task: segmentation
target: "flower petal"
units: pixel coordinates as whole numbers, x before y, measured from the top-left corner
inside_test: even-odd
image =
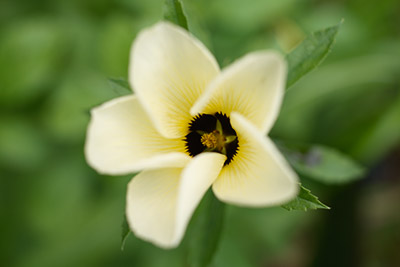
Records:
[[[249,54],[238,60],[230,66],[223,70],[221,74],[211,83],[204,93],[195,104],[191,110],[191,114],[194,115],[201,113],[213,114],[217,112],[222,112],[229,116],[234,110],[244,116],[250,121],[263,133],[267,133],[270,129],[277,118],[284,93],[284,89],[286,76],[286,64],[283,58],[279,54],[269,51],[262,51]]]
[[[238,135],[239,146],[239,150],[231,163],[223,168],[220,175],[213,185],[213,191],[220,200],[230,203],[245,206],[264,206],[281,204],[286,202],[295,197],[299,188],[297,175],[293,171],[269,138],[263,136],[253,124],[248,121],[244,117],[234,111],[231,115],[231,122]]]
[[[172,248],[178,246],[183,236],[189,221],[194,211],[201,199],[218,175],[226,158],[224,155],[216,153],[203,153],[191,159],[193,160],[184,168],[166,168],[154,170],[145,170],[132,179],[128,186],[126,215],[130,226],[133,232],[139,237],[143,239],[165,248]]]
[[[112,100],[96,108],[92,109],[91,114],[91,121],[88,128],[85,149],[87,161],[92,167],[101,173],[112,174],[123,174],[135,172],[146,168],[167,166],[178,167],[184,167],[191,158],[185,154],[185,143],[180,139],[167,139],[160,135],[154,127],[139,102],[136,96],[130,95]]]
[[[161,134],[169,138],[179,138],[187,134],[187,128],[191,118],[190,109],[194,103],[203,92],[208,84],[219,72],[218,64],[212,55],[203,44],[183,29],[168,22],[161,22],[150,28],[141,32],[133,45],[129,73],[131,83],[140,100]]]

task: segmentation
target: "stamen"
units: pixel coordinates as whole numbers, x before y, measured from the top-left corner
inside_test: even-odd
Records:
[[[214,149],[216,148],[218,144],[218,140],[216,134],[213,132],[209,133],[207,133],[202,135],[201,139],[201,143],[205,146],[210,149]]]

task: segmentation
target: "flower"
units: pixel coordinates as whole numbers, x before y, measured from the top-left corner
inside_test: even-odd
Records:
[[[214,57],[201,42],[181,28],[167,22],[161,22],[140,32],[133,44],[129,69],[129,78],[135,94],[117,98],[91,110],[91,122],[88,127],[85,151],[87,162],[100,173],[118,175],[142,171],[128,184],[126,213],[129,226],[137,236],[165,248],[176,247],[180,243],[192,214],[207,190],[211,187],[217,198],[223,202],[244,206],[262,207],[281,204],[295,197],[298,191],[298,178],[267,135],[278,115],[284,91],[287,64],[279,54],[269,51],[261,51],[248,54],[221,71]]]

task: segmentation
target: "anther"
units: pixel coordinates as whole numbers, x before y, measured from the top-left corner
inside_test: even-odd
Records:
[[[218,140],[216,134],[213,132],[209,133],[206,133],[201,136],[201,143],[205,146],[210,149],[214,149],[217,148],[218,142]]]

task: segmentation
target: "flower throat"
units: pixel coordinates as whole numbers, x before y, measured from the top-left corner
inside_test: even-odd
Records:
[[[229,164],[232,161],[238,150],[239,145],[237,135],[230,123],[230,119],[225,114],[215,113],[214,115],[206,114],[200,114],[194,117],[189,125],[189,133],[185,136],[186,150],[189,155],[193,157],[203,152],[215,152],[223,154],[227,157],[224,166]]]

